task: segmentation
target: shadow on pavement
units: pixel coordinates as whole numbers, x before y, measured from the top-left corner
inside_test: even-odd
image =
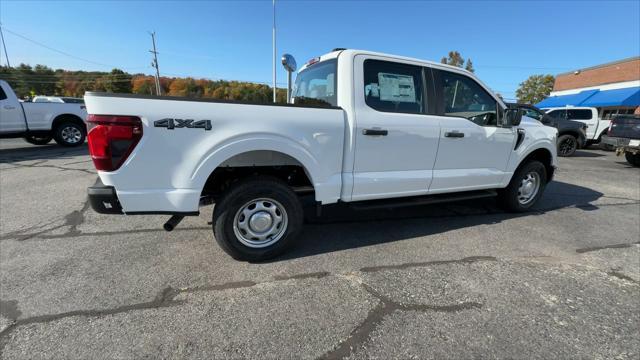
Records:
[[[598,152],[586,151],[580,150],[576,150],[576,152],[570,157],[583,157],[587,158],[602,157],[607,156],[606,154]]]
[[[301,236],[301,240],[293,250],[270,262],[274,262],[391,242],[445,232],[479,225],[499,223],[503,221],[524,216],[536,216],[558,209],[574,207],[588,212],[599,208],[592,203],[604,194],[584,187],[561,182],[550,182],[542,198],[535,208],[526,213],[506,213],[498,207],[495,199],[486,199],[401,208],[376,210],[354,210],[344,204],[331,205],[325,208],[321,217],[315,217],[315,207],[309,206],[305,208],[306,225]]]
[[[86,144],[76,147],[65,147],[58,145],[53,142],[47,145],[33,145],[25,142],[23,147],[22,144],[8,148],[0,148],[0,163],[9,163],[32,160],[48,160],[83,155],[88,155],[88,149]]]

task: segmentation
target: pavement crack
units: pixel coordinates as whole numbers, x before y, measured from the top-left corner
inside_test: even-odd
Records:
[[[296,279],[307,279],[312,278],[319,279],[330,275],[330,273],[328,272],[316,272],[312,273],[307,273],[288,276],[275,276],[274,279],[276,281],[282,281]]]
[[[72,235],[77,235],[82,232],[76,228],[84,222],[85,218],[85,213],[89,209],[90,205],[88,197],[80,210],[75,210],[67,215],[65,217],[65,222],[63,226],[70,226],[69,230],[64,234],[65,236]]]
[[[387,316],[396,311],[441,312],[452,313],[467,310],[483,308],[483,304],[476,302],[464,302],[456,304],[448,305],[410,304],[405,304],[394,301],[383,295],[358,278],[356,281],[364,290],[378,300],[378,304],[368,312],[366,319],[353,329],[347,338],[339,343],[336,347],[319,357],[318,359],[346,359],[356,350],[365,345],[369,340],[372,334]]]
[[[63,234],[49,236],[52,238],[65,238],[79,236],[83,233],[77,229],[85,220],[85,215],[90,206],[89,199],[87,198],[80,210],[75,210],[64,216],[64,223],[53,227],[48,227],[36,232],[29,232],[36,229],[48,226],[60,220],[55,220],[42,225],[38,225],[8,233],[0,237],[0,240],[10,240],[23,241],[32,239],[36,237],[50,238],[46,236],[40,236],[42,235],[55,230],[66,227],[70,228]]]
[[[120,306],[114,308],[98,310],[77,310],[55,314],[35,316],[16,320],[0,333],[0,351],[3,349],[6,343],[7,336],[18,327],[38,323],[46,323],[70,317],[80,316],[89,317],[98,317],[123,313],[135,310],[155,309],[163,307],[167,307],[179,305],[184,301],[175,301],[174,298],[180,292],[170,287],[161,290],[152,301]]]
[[[614,244],[599,246],[593,247],[589,247],[576,249],[576,253],[581,253],[579,254],[590,252],[608,249],[630,248],[634,245],[639,245],[640,241],[637,242],[629,243]]]
[[[364,267],[359,270],[362,272],[374,272],[386,270],[397,269],[404,269],[416,267],[422,267],[435,265],[439,265],[459,263],[471,263],[483,261],[497,261],[497,258],[490,256],[474,256],[470,257],[466,257],[461,259],[449,260],[441,260],[422,262],[417,262],[407,263],[395,265],[387,265],[368,267]]]
[[[606,273],[609,274],[607,275],[630,282],[636,284],[640,284],[640,282],[618,271],[611,271]]]

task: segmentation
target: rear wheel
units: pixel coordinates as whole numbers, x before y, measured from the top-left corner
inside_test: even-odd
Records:
[[[635,154],[634,154],[630,152],[625,152],[625,157],[628,163],[636,167],[640,167],[640,152]]]
[[[45,145],[49,143],[52,139],[52,136],[49,135],[45,136],[40,136],[30,135],[24,138],[26,142],[36,145]]]
[[[547,174],[545,166],[540,162],[535,160],[531,160],[519,167],[512,178],[508,186],[504,189],[500,190],[498,199],[501,204],[506,210],[514,212],[523,212],[528,210],[536,204],[543,192],[547,182]]]
[[[54,131],[54,138],[56,142],[60,145],[70,147],[82,145],[84,143],[86,135],[86,127],[76,122],[68,121],[64,121],[58,125],[57,125]]]
[[[216,241],[224,251],[237,260],[258,261],[270,259],[279,255],[292,246],[302,226],[303,220],[303,211],[301,203],[295,193],[283,182],[274,178],[255,178],[243,181],[231,187],[215,205],[213,216],[213,230]]]
[[[559,137],[558,142],[558,156],[566,157],[574,155],[578,146],[578,142],[577,138],[572,135],[566,134]]]

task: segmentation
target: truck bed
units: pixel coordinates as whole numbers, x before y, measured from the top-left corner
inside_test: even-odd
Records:
[[[262,155],[299,162],[304,168],[316,191],[316,199],[325,203],[335,202],[340,198],[345,126],[345,116],[342,109],[334,107],[325,108],[295,105],[249,104],[216,100],[99,93],[89,92],[84,96],[88,113],[98,115],[120,115],[137,116],[142,120],[143,132],[141,140],[120,168],[113,172],[98,171],[103,184],[115,187],[124,212],[160,212],[165,211],[192,212],[197,211],[202,189],[211,173],[220,166],[232,162],[240,163],[244,166],[252,166],[250,158],[240,155],[260,150]],[[192,125],[210,123],[210,127],[196,127]]]

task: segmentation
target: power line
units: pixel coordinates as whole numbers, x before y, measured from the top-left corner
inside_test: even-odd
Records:
[[[77,60],[79,60],[97,65],[115,68],[122,68],[119,66],[117,66],[98,62],[87,59],[73,55],[64,51],[56,49],[44,44],[34,40],[12,31],[4,27],[5,31],[13,35],[35,44],[55,52]],[[139,68],[143,68],[141,67],[131,67],[128,69]]]

